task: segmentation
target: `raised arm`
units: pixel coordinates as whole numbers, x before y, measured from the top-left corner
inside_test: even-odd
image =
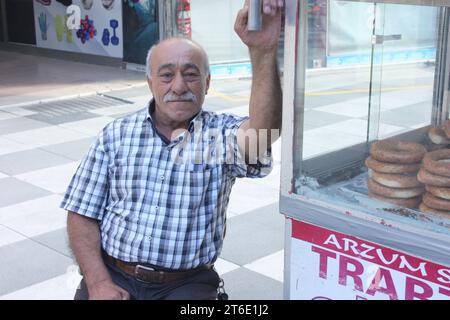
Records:
[[[281,28],[282,11],[284,7],[284,0],[263,0],[263,22],[261,31],[247,31],[247,25],[249,8],[248,5],[249,1],[246,0],[244,8],[239,11],[235,24],[235,30],[243,42],[248,46],[252,65],[253,75],[250,100],[249,112],[250,118],[241,125],[238,134],[238,142],[241,152],[245,153],[247,162],[254,163],[256,156],[264,153],[267,148],[258,148],[257,155],[249,152],[256,149],[249,146],[249,143],[255,143],[255,140],[250,137],[257,137],[256,142],[258,146],[270,146],[279,136],[281,128],[282,110],[282,96],[280,80],[277,63],[277,51]],[[271,135],[271,130],[277,130],[278,134]]]

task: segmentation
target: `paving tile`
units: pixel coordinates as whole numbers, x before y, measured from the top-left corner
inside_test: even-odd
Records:
[[[67,272],[62,275],[33,285],[13,292],[2,296],[0,296],[0,300],[73,300],[74,295],[82,277],[77,271],[77,266],[69,267]]]
[[[279,198],[279,191],[261,182],[260,184],[250,182],[251,179],[237,179],[232,189],[228,206],[228,216],[230,217],[248,212],[277,202]]]
[[[331,128],[324,127],[320,128],[309,130],[304,133],[304,142],[309,144],[319,146],[327,150],[338,150],[343,148],[361,143],[366,141],[365,137],[360,136],[343,132],[336,131]]]
[[[82,133],[89,136],[96,136],[106,125],[115,120],[113,117],[102,116],[91,119],[79,121],[69,123],[61,124],[60,127]]]
[[[222,275],[229,272],[237,269],[241,267],[240,266],[226,260],[220,258],[219,257],[215,263],[214,262],[214,267],[219,274],[220,275]]]
[[[31,238],[31,240],[35,241],[52,249],[66,256],[69,256],[73,258],[73,255],[69,245],[68,235],[66,227],[51,231],[47,232],[37,236]]]
[[[427,120],[429,125],[431,122],[431,103],[418,103],[394,109],[382,111],[380,117],[380,121],[384,123],[397,126],[409,127],[414,127],[421,123],[425,120]],[[406,113],[409,116],[405,116]]]
[[[35,149],[12,153],[0,156],[0,171],[7,174],[11,175],[15,175],[23,173],[37,170],[47,168],[54,166],[65,164],[74,161],[59,155],[57,155],[43,150]]]
[[[233,217],[227,220],[227,229],[222,252],[220,257],[223,259],[241,266],[268,255],[283,249],[284,239],[284,228],[285,220],[284,216],[279,213],[279,207],[277,203],[237,216]]]
[[[105,108],[97,109],[92,110],[92,113],[97,114],[97,116],[110,116],[115,117],[115,115],[122,114],[130,114],[137,111],[142,109],[145,108],[145,105],[139,104],[123,104],[125,105],[114,106]]]
[[[39,128],[41,129],[30,130],[4,135],[3,138],[9,139],[17,142],[29,145],[36,147],[44,146],[78,140],[83,138],[87,138],[91,136],[95,136],[95,134],[91,134],[81,133],[79,131],[71,130],[57,126],[49,126],[51,127]]]
[[[22,289],[66,273],[69,266],[73,265],[72,259],[42,245],[30,240],[25,240],[5,246],[0,247],[0,295],[2,295]]]
[[[3,246],[14,243],[19,241],[26,240],[26,237],[4,226],[0,225],[0,247]]]
[[[66,227],[67,212],[59,207],[62,198],[60,195],[51,195],[35,199],[0,208],[0,224],[27,237],[32,237],[47,233],[51,231],[58,230]]]
[[[223,109],[227,109],[241,106],[245,104],[248,105],[248,102],[250,100],[244,97],[231,97],[232,100],[228,99],[224,99],[223,97],[214,96],[214,94],[212,94],[206,96],[205,104],[209,106],[219,107]]]
[[[95,139],[95,137],[87,138],[64,143],[41,147],[41,149],[55,154],[60,155],[73,160],[77,161],[83,158],[87,153],[92,143]]]
[[[350,117],[342,115],[326,112],[320,111],[316,109],[312,109],[310,110],[306,110],[304,114],[304,125],[306,130],[318,128],[324,126],[333,124],[350,119]]]
[[[129,88],[119,90],[115,90],[104,94],[107,96],[121,99],[131,100],[130,99],[143,96],[148,96],[152,95],[147,84],[143,84],[145,85],[136,86]]]
[[[34,110],[30,110],[25,108],[19,107],[9,107],[6,109],[8,113],[12,114],[19,117],[29,116],[30,115],[37,114],[38,112]],[[0,104],[1,106],[1,102]]]
[[[71,162],[66,164],[43,169],[29,172],[22,174],[13,176],[18,179],[29,183],[49,191],[53,193],[61,193],[65,192],[76,170],[79,165],[79,162]]]
[[[84,120],[94,118],[100,115],[93,113],[84,111],[82,112],[75,112],[67,114],[52,115],[48,114],[39,113],[32,115],[26,117],[26,118],[36,120],[45,123],[55,125],[72,122]]]
[[[14,115],[14,114],[8,112],[0,111],[0,120],[4,120],[11,119],[19,117],[18,115]]]
[[[367,135],[367,120],[357,119],[351,119],[322,127],[321,129],[326,130],[330,130],[341,133],[348,134],[361,137],[365,139]],[[399,132],[405,129],[405,128],[397,126],[385,124],[386,123],[380,123],[379,129],[379,133],[386,135],[391,135],[394,133]]]
[[[327,91],[322,91],[318,94],[311,95],[310,93],[307,93],[305,97],[305,107],[308,111],[308,109],[315,109],[326,106],[331,104],[344,102],[349,100],[361,98],[366,97],[364,98],[368,101],[366,94],[356,93],[338,94],[328,95],[327,92],[331,90],[325,90]],[[342,89],[333,89],[330,91],[342,91]]]
[[[225,288],[230,300],[279,300],[283,299],[283,283],[280,282],[268,277],[244,268],[241,268],[222,275],[223,277]]]
[[[22,131],[35,129],[40,128],[48,127],[50,125],[44,122],[38,121],[35,119],[30,119],[23,117],[17,117],[13,118],[4,120],[0,120],[0,135],[3,135]]]
[[[6,139],[2,137],[0,137],[0,155],[2,155],[17,152],[32,149],[36,147],[34,146],[33,146],[21,143],[8,139]]]
[[[278,281],[283,282],[284,262],[284,249],[254,261],[248,264],[244,265],[244,267],[252,271],[257,272]]]
[[[0,208],[19,203],[25,201],[42,197],[52,194],[50,192],[14,178],[11,177],[9,178],[0,179],[0,188],[2,196],[0,198]]]

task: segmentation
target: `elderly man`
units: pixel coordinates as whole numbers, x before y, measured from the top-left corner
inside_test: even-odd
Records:
[[[221,251],[225,230],[227,204],[232,185],[237,177],[263,177],[271,170],[270,144],[277,137],[261,134],[271,129],[279,130],[281,125],[281,91],[276,60],[283,1],[265,0],[263,4],[263,29],[256,32],[247,30],[248,2],[238,14],[234,29],[249,49],[253,70],[253,77],[250,102],[250,118],[202,111],[202,105],[210,83],[209,67],[206,54],[200,46],[192,41],[178,38],[163,41],[149,51],[147,82],[154,97],[145,109],[115,121],[104,128],[81,163],[69,186],[61,206],[68,211],[68,229],[70,244],[84,276],[74,299],[216,299],[220,279],[213,266]],[[252,152],[252,143],[258,143],[257,152]],[[257,137],[257,141],[248,138],[252,136]]]

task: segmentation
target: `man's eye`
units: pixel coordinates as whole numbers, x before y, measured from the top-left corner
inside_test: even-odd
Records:
[[[168,80],[172,78],[174,76],[170,73],[162,73],[164,74],[160,74],[160,77],[164,80]]]
[[[195,80],[199,78],[199,74],[193,72],[191,73],[186,73],[184,74],[184,78],[188,80]]]

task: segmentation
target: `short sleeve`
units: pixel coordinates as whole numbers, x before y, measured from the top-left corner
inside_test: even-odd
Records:
[[[228,114],[224,116],[223,125],[225,138],[224,138],[227,162],[230,174],[234,177],[241,178],[245,177],[250,178],[261,178],[266,176],[272,171],[272,157],[270,149],[262,156],[257,159],[256,163],[250,164],[246,163],[244,155],[240,151],[237,139],[237,133],[241,124],[246,121],[250,117],[240,117]]]
[[[103,130],[98,136],[91,146],[87,154],[81,162],[76,171],[67,189],[60,207],[65,209],[93,219],[101,220],[103,216],[107,201],[109,189],[108,176],[108,169],[109,159],[105,145],[106,130]]]

